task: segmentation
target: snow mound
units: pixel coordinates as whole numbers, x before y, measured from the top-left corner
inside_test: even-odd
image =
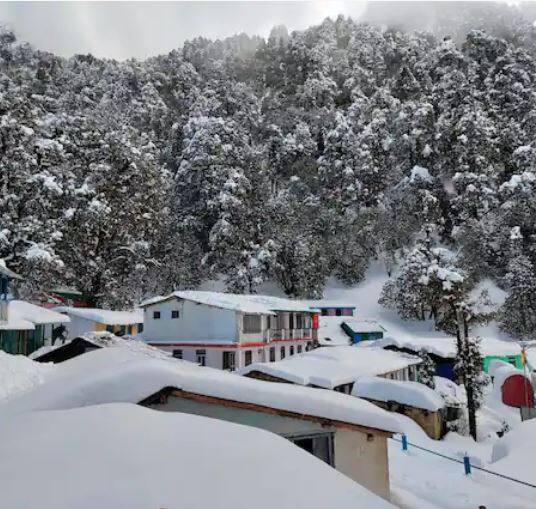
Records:
[[[358,380],[354,385],[352,392],[353,396],[385,402],[393,401],[401,404],[423,409],[430,411],[437,411],[446,405],[440,395],[428,387],[418,382],[390,380],[378,377],[365,377]]]
[[[534,458],[536,458],[536,419],[531,419],[520,424],[497,441],[493,448],[492,454],[493,470],[536,485],[536,471],[534,468]]]
[[[42,412],[3,420],[0,442],[0,487],[2,494],[2,507],[32,509],[158,508],[219,509],[249,509],[254,505],[256,509],[317,509],[331,507],[341,508],[394,509],[393,506],[288,441],[274,434],[258,429],[188,414],[158,412],[134,405],[113,404],[66,411]],[[240,491],[230,496],[229,490],[239,479]],[[28,490],[28,479],[32,479],[32,487]],[[268,478],[272,487],[266,490]]]
[[[81,318],[109,325],[128,325],[142,323],[144,319],[142,310],[138,309],[131,311],[117,311],[94,308],[76,308],[64,306],[60,306],[55,308],[56,311],[75,317]]]
[[[12,355],[0,350],[0,400],[16,394],[33,388],[41,384],[45,381],[46,376],[52,372],[54,368],[53,365],[37,363],[26,357],[21,355]]]

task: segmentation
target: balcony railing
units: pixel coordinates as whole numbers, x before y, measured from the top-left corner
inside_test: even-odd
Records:
[[[289,340],[313,339],[313,330],[310,328],[306,328],[304,329],[271,329],[268,334],[269,340]]]

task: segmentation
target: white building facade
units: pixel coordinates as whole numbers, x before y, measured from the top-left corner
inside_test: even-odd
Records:
[[[144,340],[150,344],[172,353],[175,357],[218,369],[233,370],[242,368],[256,362],[266,362],[280,360],[303,352],[311,348],[316,340],[315,317],[316,312],[296,301],[256,295],[239,295],[211,292],[184,291],[146,301],[141,306],[144,310]]]

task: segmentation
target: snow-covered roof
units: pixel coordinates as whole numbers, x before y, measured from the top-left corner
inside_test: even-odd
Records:
[[[349,345],[350,341],[349,337],[341,327],[341,324],[349,317],[335,316],[319,316],[319,327],[317,330],[317,338],[320,345],[325,346],[333,346],[337,345],[340,346]]]
[[[143,323],[143,312],[140,308],[132,311],[115,311],[96,308],[79,308],[63,306],[55,307],[56,311],[75,317],[81,318],[107,325],[130,325],[132,324]]]
[[[378,375],[396,371],[421,362],[419,358],[395,352],[386,351],[380,348],[360,348],[352,346],[338,346],[331,348],[321,348],[288,358],[280,361],[268,363],[254,363],[239,371],[243,375],[256,371],[300,385],[312,385],[328,389],[353,382],[359,378],[365,376]]]
[[[424,336],[406,337],[388,336],[380,340],[376,340],[376,344],[383,346],[394,346],[398,348],[402,348],[417,352],[423,350],[444,358],[455,358],[456,354],[456,338],[444,335],[435,335],[428,337]],[[514,356],[521,354],[521,349],[519,345],[512,341],[507,341],[491,338],[483,338],[480,343],[481,352],[483,356]]]
[[[230,509],[306,509],[331,507],[341,509],[395,509],[392,505],[287,440],[274,434],[260,429],[189,414],[160,412],[135,405],[111,404],[54,412],[42,412],[9,418],[2,421],[0,469],[2,473],[2,506],[6,508],[43,509],[147,508]],[[229,490],[235,486],[239,489],[234,495]],[[272,489],[267,489],[267,478]],[[32,480],[28,490],[28,479]]]
[[[373,320],[348,319],[342,321],[346,324],[355,332],[362,333],[372,333],[376,332],[378,333],[382,333],[386,331],[378,322]]]
[[[64,409],[97,404],[120,402],[137,403],[167,387],[174,387],[191,393],[272,408],[391,432],[399,432],[397,419],[387,412],[364,400],[349,397],[333,391],[323,391],[287,384],[280,384],[265,382],[167,357],[160,356],[157,352],[142,350],[132,341],[117,347],[98,349],[56,365],[53,377],[32,391],[13,398],[0,407],[0,415],[40,410]]]
[[[356,309],[356,305],[349,301],[344,300],[328,299],[314,299],[310,300],[301,300],[300,302],[312,309],[332,309],[336,308],[343,309]]]
[[[140,306],[145,307],[175,298],[192,301],[200,304],[252,314],[267,314],[272,315],[276,311],[309,312],[313,311],[301,301],[296,301],[289,299],[265,295],[236,294],[205,291],[177,291],[165,296],[155,297],[142,302]]]
[[[495,364],[493,371],[494,372],[489,375],[493,377],[493,384],[494,388],[500,389],[508,378],[517,375],[526,377],[530,383],[531,382],[530,377],[525,375],[522,371],[511,365],[507,363],[502,363],[502,365]]]
[[[71,322],[69,318],[62,314],[21,300],[12,300],[8,302],[8,322],[0,322],[0,330],[33,330],[36,325],[51,324],[66,323]]]
[[[14,394],[28,390],[42,383],[47,375],[51,373],[53,367],[52,365],[35,362],[23,355],[12,355],[0,350],[0,400]]]
[[[136,350],[145,353],[152,354],[163,358],[171,356],[171,353],[149,345],[141,340],[125,336],[119,337],[112,333],[105,331],[88,331],[78,336],[72,340],[68,340],[63,342],[57,341],[55,345],[46,345],[33,352],[28,356],[32,359],[38,359],[44,355],[56,350],[67,346],[73,341],[77,339],[82,339],[94,345],[99,348],[114,347],[124,347]]]
[[[418,382],[406,381],[399,381],[376,377],[365,377],[357,380],[352,389],[352,395],[368,399],[385,402],[392,401],[402,404],[431,411],[437,411],[445,406],[443,398],[432,389]]]

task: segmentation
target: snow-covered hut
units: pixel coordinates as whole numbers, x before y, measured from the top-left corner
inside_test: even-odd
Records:
[[[352,389],[352,395],[368,400],[384,409],[406,415],[419,424],[430,438],[438,440],[447,432],[445,402],[441,396],[432,389],[418,382],[393,380],[377,377],[365,377],[357,380]]]
[[[422,360],[417,357],[372,347],[337,346],[332,348],[319,348],[283,361],[268,363],[256,363],[240,370],[240,374],[253,378],[276,382],[283,382],[334,390],[339,392],[350,393],[354,382],[361,377],[374,375],[396,380],[416,380],[417,372],[417,366]]]
[[[69,317],[70,321],[67,327],[67,339],[71,340],[84,334],[90,332],[95,332],[106,331],[118,335],[136,335],[143,331],[143,311],[139,309],[128,311],[119,311],[94,308],[89,308],[58,306],[54,310]]]

